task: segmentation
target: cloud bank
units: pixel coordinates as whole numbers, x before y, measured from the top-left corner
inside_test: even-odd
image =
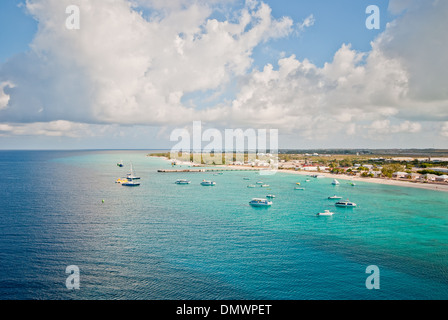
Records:
[[[322,67],[318,67],[306,59],[301,61],[292,55],[267,64],[260,70],[253,68],[253,53],[256,47],[272,40],[292,36],[318,23],[312,14],[300,23],[288,17],[273,17],[271,8],[263,2],[247,1],[242,7],[226,12],[225,19],[213,18],[214,14],[232,1],[211,1],[105,0],[99,1],[77,0],[27,0],[26,9],[38,22],[38,31],[28,52],[15,56],[0,66],[0,120],[6,132],[17,132],[11,128],[36,128],[36,124],[48,123],[56,129],[62,125],[61,134],[70,136],[70,128],[78,128],[84,125],[124,125],[183,126],[199,119],[215,126],[272,127],[304,139],[323,139],[337,135],[343,137],[359,136],[366,140],[385,139],[395,134],[424,135],[446,138],[448,115],[448,44],[445,33],[448,28],[448,1],[390,1],[390,12],[400,14],[373,42],[370,52],[356,52],[349,43],[341,45],[334,58]],[[214,106],[206,108],[185,103],[183,99],[190,93],[218,95],[234,83],[238,83],[236,95],[230,100],[223,99]],[[74,4],[81,9],[81,30],[68,30],[65,26],[65,7]]]

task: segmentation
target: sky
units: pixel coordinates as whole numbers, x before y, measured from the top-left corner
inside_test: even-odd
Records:
[[[227,129],[278,129],[280,148],[448,148],[448,12],[448,1],[390,0],[275,0],[193,0],[8,0],[0,2],[0,149],[170,149],[177,143],[170,138],[175,129],[191,130],[194,121],[201,121],[204,129],[216,129],[222,132]],[[368,29],[365,22],[371,18],[370,4],[379,7],[379,29]],[[79,8],[79,29],[74,23],[73,11],[65,11],[71,4]]]

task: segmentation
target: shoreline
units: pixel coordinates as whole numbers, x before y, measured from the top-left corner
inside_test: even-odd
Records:
[[[365,178],[357,176],[349,176],[341,174],[334,174],[326,172],[302,171],[289,170],[281,169],[277,169],[277,172],[281,172],[300,175],[309,176],[315,174],[321,175],[326,177],[334,179],[351,181],[372,183],[395,186],[415,188],[435,191],[448,192],[448,184],[424,183],[418,182],[406,181],[383,178]],[[266,168],[262,167],[236,166],[231,165],[219,165],[215,166],[210,166],[210,168],[226,168],[230,169],[241,168],[250,168],[262,170]],[[190,167],[202,168],[206,169],[208,166],[197,165],[193,163],[189,163]],[[164,160],[171,161],[165,157],[157,157],[160,158],[164,158]],[[187,163],[183,163],[182,165],[187,165]]]
[[[278,172],[284,172],[288,173],[308,176],[314,174],[318,174],[326,177],[334,179],[351,181],[373,183],[387,185],[397,186],[402,187],[407,187],[423,189],[437,191],[448,192],[448,184],[443,185],[443,184],[424,183],[398,180],[382,178],[365,178],[357,176],[350,176],[338,174],[334,174],[325,172],[320,172],[283,170],[279,169]]]

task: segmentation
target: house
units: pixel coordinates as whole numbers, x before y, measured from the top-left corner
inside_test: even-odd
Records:
[[[437,176],[435,179],[435,181],[440,182],[448,182],[448,175],[440,175],[442,176]]]
[[[368,175],[371,175],[376,178],[379,177],[381,177],[382,173],[381,171],[370,171],[369,170]]]
[[[409,173],[403,172],[396,172],[392,174],[392,177],[395,178],[406,178],[408,174]]]
[[[406,177],[408,179],[412,180],[416,180],[420,179],[421,175],[417,173],[408,173]]]
[[[433,181],[435,181],[438,176],[433,174],[423,174],[421,177],[422,180]]]

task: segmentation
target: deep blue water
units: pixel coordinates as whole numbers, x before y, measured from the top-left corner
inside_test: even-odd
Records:
[[[418,189],[363,183],[353,187],[343,181],[339,187],[331,186],[331,179],[315,179],[305,183],[305,176],[281,173],[271,176],[262,176],[253,172],[228,172],[216,176],[210,173],[158,173],[157,169],[170,167],[169,163],[161,159],[146,157],[146,151],[0,151],[0,299],[310,299],[448,299],[448,198],[446,193]],[[142,177],[140,187],[127,188],[115,183],[116,179],[126,175],[131,160],[138,175]],[[65,286],[67,275],[65,270],[71,264],[80,268],[80,290],[70,291]],[[365,285],[368,265],[377,265],[380,270],[380,290],[368,290]],[[327,197],[336,193],[359,204],[357,209],[337,209]],[[269,192],[277,195],[270,209],[251,208],[248,203],[253,197],[265,197]],[[269,184],[269,188],[247,188],[247,184],[261,180]],[[315,213],[329,208],[336,213],[331,217],[317,217]],[[204,178],[217,181],[216,187],[204,187],[199,184]],[[181,178],[192,180],[190,185],[175,185],[174,181]],[[294,190],[295,182],[301,182],[305,190]],[[125,168],[118,168],[115,163],[124,160]]]

